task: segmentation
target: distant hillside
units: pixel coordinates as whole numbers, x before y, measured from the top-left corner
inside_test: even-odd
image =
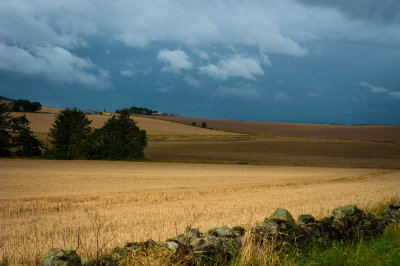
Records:
[[[237,136],[242,134],[227,132],[196,127],[152,118],[148,116],[134,116],[133,118],[137,123],[140,128],[146,130],[148,134],[154,135],[169,136],[229,136]],[[55,120],[57,114],[63,109],[45,107],[44,106],[40,112],[32,113],[11,113],[12,116],[18,116],[25,114],[28,119],[31,123],[30,126],[33,132],[43,140],[45,140],[50,129]],[[90,115],[87,116],[92,122],[92,126],[95,128],[101,128],[104,124],[111,116],[103,115]]]
[[[204,121],[207,125],[207,127],[220,130],[250,134],[273,136],[311,137],[318,138],[358,139],[388,141],[400,141],[400,125],[338,125],[316,124],[289,123],[267,122],[259,122],[239,121],[215,119],[209,119],[182,117],[176,117],[168,116],[164,117],[154,116],[155,118],[182,123],[190,125],[194,122],[198,125],[201,125]]]

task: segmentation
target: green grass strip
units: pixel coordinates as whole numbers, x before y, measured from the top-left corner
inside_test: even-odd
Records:
[[[313,248],[303,256],[296,256],[295,261],[294,259],[295,264],[304,265],[400,265],[400,226],[396,226],[388,230],[381,236],[377,238],[357,243],[347,243],[335,242],[328,249],[323,249],[316,247]]]

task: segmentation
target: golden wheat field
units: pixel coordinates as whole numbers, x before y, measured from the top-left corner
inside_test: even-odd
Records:
[[[388,200],[400,191],[400,170],[274,166],[152,163],[143,162],[77,161],[64,161],[1,159],[0,164],[0,258],[7,256],[12,263],[37,264],[51,247],[70,248],[77,248],[78,238],[81,241],[77,252],[83,256],[94,255],[96,250],[95,233],[92,228],[93,223],[104,224],[100,231],[99,237],[101,245],[106,245],[102,251],[107,251],[118,245],[122,245],[127,241],[139,241],[149,239],[162,240],[181,233],[186,226],[196,227],[203,231],[217,225],[238,225],[247,226],[266,217],[278,207],[286,208],[295,216],[305,212],[318,216],[326,215],[335,207],[342,205],[355,204],[362,208],[369,208]]]

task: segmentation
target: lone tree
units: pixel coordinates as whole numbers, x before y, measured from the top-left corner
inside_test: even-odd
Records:
[[[59,113],[56,118],[55,122],[50,130],[49,136],[52,138],[51,142],[54,150],[56,154],[63,157],[74,158],[78,157],[85,142],[92,130],[90,126],[91,122],[83,112],[74,108],[73,109],[67,108]]]
[[[203,122],[201,126],[202,128],[206,128],[207,126],[205,122]]]
[[[111,159],[115,160],[132,159],[139,159],[144,157],[144,149],[147,145],[147,138],[146,131],[139,128],[134,120],[130,118],[129,110],[125,109],[121,109],[117,117],[114,116],[106,122],[102,128],[94,130],[86,144],[85,151],[87,157],[93,159]]]
[[[30,123],[24,114],[23,116],[12,118],[10,127],[12,132],[13,147],[16,149],[16,156],[22,156],[26,157],[42,155],[41,154],[44,147],[43,143],[33,135],[33,133],[30,129],[29,125]]]
[[[11,136],[9,132],[10,122],[10,118],[8,108],[5,102],[1,101],[0,102],[0,157],[8,156],[12,153],[10,152],[11,144]]]

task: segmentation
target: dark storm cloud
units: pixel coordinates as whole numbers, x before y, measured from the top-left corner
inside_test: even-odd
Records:
[[[0,94],[16,98],[27,97],[63,107],[90,103],[90,108],[98,109],[137,105],[190,115],[241,119],[287,121],[363,122],[368,121],[389,122],[400,121],[398,102],[400,98],[399,75],[400,63],[400,0],[257,0],[253,1],[231,0],[85,0],[56,1],[52,0],[1,0],[0,5]],[[392,116],[371,118],[366,115],[369,107],[380,111],[384,106]],[[89,88],[103,88],[94,93]],[[356,116],[348,114],[354,108]]]
[[[300,2],[304,3],[308,5],[316,6],[329,7],[336,8],[350,17],[382,22],[389,23],[400,23],[400,0],[297,0]]]

